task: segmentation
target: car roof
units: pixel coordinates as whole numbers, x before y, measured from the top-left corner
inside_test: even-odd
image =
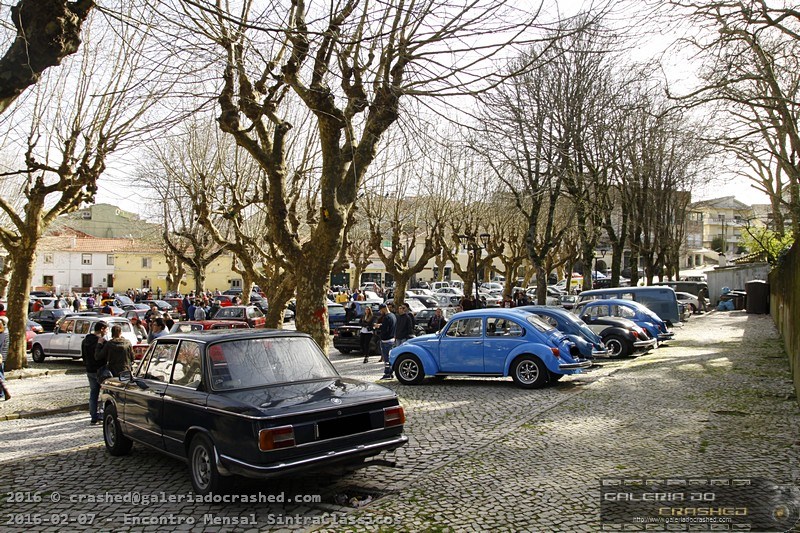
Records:
[[[494,316],[514,318],[523,320],[531,314],[522,309],[512,308],[490,308],[486,309],[480,309],[464,311],[459,312],[450,319],[484,317],[489,315]]]
[[[311,338],[308,334],[289,330],[269,329],[252,329],[239,328],[235,329],[216,329],[178,333],[171,333],[158,338],[158,340],[190,340],[207,343],[221,341],[238,340],[256,338],[277,338],[284,337]]]
[[[622,299],[612,298],[607,299],[593,300],[589,300],[585,302],[580,302],[581,306],[584,307],[591,305],[606,305],[610,304],[617,305],[623,305],[631,307],[642,308],[642,307],[647,308],[641,302],[637,302],[633,300]]]

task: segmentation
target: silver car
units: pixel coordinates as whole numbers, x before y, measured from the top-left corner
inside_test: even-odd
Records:
[[[133,346],[138,343],[137,339],[129,320],[121,317],[68,315],[59,322],[52,333],[39,334],[34,338],[31,350],[33,360],[38,363],[42,363],[46,357],[62,357],[81,358],[81,344],[86,335],[93,333],[96,322],[104,322],[108,324],[109,328],[106,338],[110,338],[110,328],[115,325],[122,326],[122,336],[130,341]]]

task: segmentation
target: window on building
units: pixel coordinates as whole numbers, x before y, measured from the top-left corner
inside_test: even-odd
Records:
[[[150,280],[148,279],[142,279],[141,284],[141,288],[144,289],[150,289]]]
[[[112,254],[107,254],[107,265],[109,266],[113,266],[114,264],[114,255]]]
[[[45,253],[43,257],[43,260],[44,264],[53,264],[54,262],[54,258],[52,253]]]
[[[152,262],[151,258],[147,257],[143,257],[142,260],[142,268],[151,268]]]
[[[81,261],[82,261],[82,265],[91,265],[92,263],[92,254],[82,254]]]
[[[45,286],[52,287],[54,284],[54,277],[51,275],[44,275],[43,278],[43,285]]]
[[[232,289],[241,288],[242,288],[242,280],[240,279],[232,279],[230,283]]]

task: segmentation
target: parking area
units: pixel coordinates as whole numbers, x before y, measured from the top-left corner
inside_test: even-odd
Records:
[[[102,447],[100,428],[88,426],[85,412],[0,422],[0,482],[12,492],[4,495],[3,529],[8,531],[73,529],[78,530],[351,530],[600,531],[600,479],[617,476],[754,476],[796,484],[799,416],[784,352],[769,317],[733,313],[714,313],[694,318],[677,332],[675,341],[643,357],[602,362],[586,374],[566,377],[557,385],[538,390],[520,390],[508,379],[458,378],[406,388],[390,380],[406,409],[409,444],[383,457],[396,466],[374,466],[346,475],[311,475],[267,483],[242,482],[226,501],[193,501],[186,466],[138,445],[129,457],[111,458]],[[365,365],[361,357],[333,354],[332,359],[342,374],[375,382],[383,371],[375,356]],[[64,375],[44,387],[74,376]]]

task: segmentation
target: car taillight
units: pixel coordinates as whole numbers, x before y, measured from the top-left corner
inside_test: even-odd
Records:
[[[551,347],[551,350],[554,356],[558,358],[560,354],[559,348],[553,347]]]
[[[384,426],[385,428],[397,426],[405,424],[405,417],[404,410],[402,406],[396,406],[394,407],[384,408]]]
[[[638,334],[635,330],[631,330],[631,333],[634,338],[634,339],[638,339],[639,335]]]
[[[268,451],[276,449],[287,448],[295,446],[295,439],[293,425],[260,430],[259,433],[259,449],[262,451]]]

